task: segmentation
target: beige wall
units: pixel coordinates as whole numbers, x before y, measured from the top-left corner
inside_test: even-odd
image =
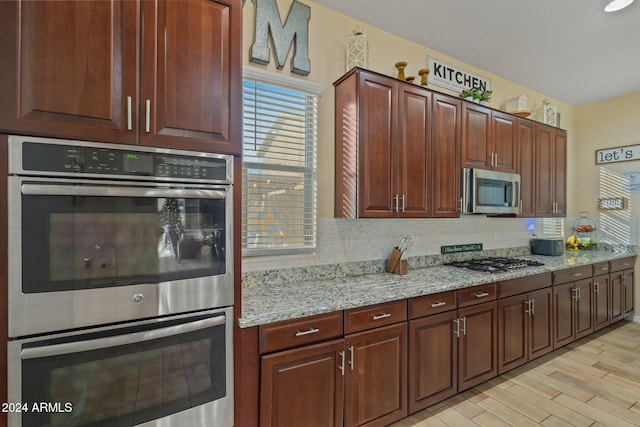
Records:
[[[599,194],[599,178],[600,166],[595,165],[595,151],[599,149],[640,144],[640,91],[627,95],[575,108],[575,142],[571,155],[574,159],[575,167],[568,176],[568,186],[573,189],[571,193],[572,197],[569,204],[572,213],[583,211],[596,212],[596,205]],[[640,170],[640,161],[629,161],[606,165],[607,168],[618,171]]]
[[[417,75],[417,70],[426,66],[427,55],[431,55],[443,61],[491,79],[492,88],[495,92],[490,106],[497,108],[501,106],[504,100],[523,94],[528,97],[530,110],[534,105],[540,105],[545,96],[494,74],[488,73],[443,54],[333,11],[309,1],[302,1],[311,8],[311,18],[309,24],[309,53],[311,64],[311,73],[305,79],[322,84],[324,88],[319,105],[318,156],[318,194],[319,218],[333,217],[334,159],[333,113],[334,109],[334,95],[332,83],[345,73],[345,52],[346,40],[358,25],[368,37],[370,69],[384,74],[395,75],[394,63],[402,60],[408,62],[406,75]],[[244,64],[279,72],[286,75],[291,75],[290,70],[291,51],[282,71],[276,71],[274,55],[272,51],[270,64],[265,67],[249,62],[250,47],[254,39],[255,17],[255,4],[251,1],[247,1],[244,7],[244,25],[243,58]],[[562,128],[567,129],[569,136],[569,153],[574,142],[574,109],[568,105],[549,98],[550,102],[556,104],[562,117]],[[283,23],[286,18],[292,0],[278,0],[277,2]],[[569,166],[574,166],[570,155]],[[435,90],[447,91],[434,86]]]

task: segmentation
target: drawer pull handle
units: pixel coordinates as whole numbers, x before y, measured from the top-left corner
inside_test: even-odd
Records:
[[[480,298],[485,297],[491,295],[487,292],[476,292],[471,295],[475,296],[476,298]]]
[[[316,328],[311,328],[305,331],[297,331],[296,333],[296,337],[297,337],[318,333],[320,330]]]
[[[573,277],[578,277],[582,276],[582,273],[573,273]]]
[[[386,318],[391,317],[391,314],[389,313],[384,313],[382,314],[376,315],[372,315],[372,320],[378,320]]]
[[[446,303],[445,301],[440,301],[442,302],[430,303],[430,304],[432,308],[439,307],[447,304]]]

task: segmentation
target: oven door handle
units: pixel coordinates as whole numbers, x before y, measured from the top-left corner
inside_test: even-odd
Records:
[[[136,332],[124,335],[59,344],[55,344],[47,346],[28,348],[21,349],[21,360],[62,355],[118,346],[169,337],[211,327],[222,325],[226,322],[226,315],[219,315],[214,317],[168,327],[146,331]]]
[[[117,197],[184,198],[194,198],[223,199],[227,196],[226,191],[222,190],[190,188],[185,189],[149,187],[128,187],[106,186],[76,185],[22,184],[22,193],[26,195],[80,196]]]

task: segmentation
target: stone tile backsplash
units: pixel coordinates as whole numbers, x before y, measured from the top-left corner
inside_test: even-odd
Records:
[[[318,223],[318,243],[316,253],[273,257],[243,257],[243,286],[254,286],[267,283],[279,283],[303,280],[343,277],[349,275],[376,273],[384,271],[384,262],[393,246],[398,242],[400,236],[409,235],[414,239],[414,245],[407,254],[411,269],[436,265],[448,260],[480,256],[478,252],[443,256],[439,254],[441,246],[474,243],[483,243],[484,256],[498,255],[515,256],[529,254],[529,240],[540,219],[522,218],[490,218],[475,215],[452,219],[404,219],[400,220],[378,219],[320,219]]]

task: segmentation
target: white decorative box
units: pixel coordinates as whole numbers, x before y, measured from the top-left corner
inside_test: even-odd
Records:
[[[504,108],[505,111],[510,113],[516,111],[522,111],[527,110],[528,104],[528,98],[524,95],[520,95],[520,96],[509,99],[505,101]]]

